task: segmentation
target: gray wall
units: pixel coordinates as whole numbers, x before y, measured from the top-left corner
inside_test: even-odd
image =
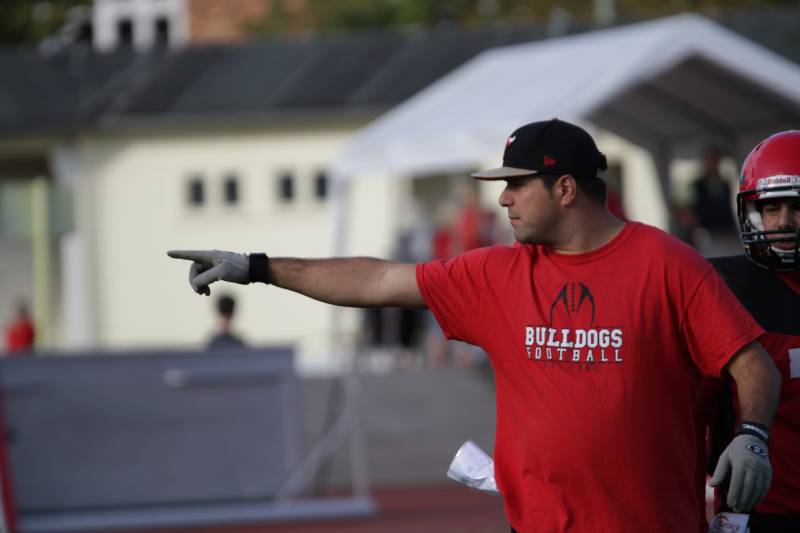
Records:
[[[132,353],[114,356],[26,357],[0,360],[0,374],[15,502],[19,513],[177,504],[230,501],[272,497],[285,480],[297,459],[299,427],[297,409],[298,399],[290,349],[263,351],[232,351],[224,353]]]
[[[494,392],[491,376],[476,368],[468,369],[451,368],[439,370],[425,370],[381,376],[362,376],[361,391],[371,481],[375,486],[453,483],[444,476],[455,453],[464,441],[470,438],[491,454],[493,449],[495,410]],[[326,423],[326,412],[336,409],[342,391],[338,383],[329,379],[306,379],[301,382],[304,441],[307,447],[318,437]],[[315,489],[319,492],[346,488],[349,480],[349,460],[346,445],[316,479]]]
[[[342,412],[344,397],[341,381],[331,378],[294,379],[289,350],[225,354],[193,353],[141,353],[110,356],[31,357],[0,360],[0,378],[5,398],[4,409],[11,436],[9,450],[20,510],[69,508],[95,505],[106,506],[248,497],[269,497]],[[491,453],[493,445],[495,406],[491,375],[477,369],[453,368],[361,376],[359,389],[371,482],[378,486],[452,483],[444,475],[457,448],[469,438]],[[320,470],[308,492],[317,493],[346,489],[351,485],[348,442]]]

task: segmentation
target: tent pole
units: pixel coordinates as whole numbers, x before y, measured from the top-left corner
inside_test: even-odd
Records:
[[[678,223],[675,217],[672,200],[671,177],[672,147],[667,144],[662,144],[656,148],[651,150],[653,157],[663,202],[667,209],[667,225],[669,232],[675,235],[680,235],[683,229]]]

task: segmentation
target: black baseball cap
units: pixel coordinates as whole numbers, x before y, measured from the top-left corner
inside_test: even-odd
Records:
[[[594,141],[587,131],[575,125],[555,118],[550,120],[531,123],[520,127],[511,134],[507,140],[501,167],[471,174],[472,177],[483,180],[495,180],[536,175],[561,175],[568,174],[577,179],[586,179],[601,178],[607,167],[606,157],[598,149]]]

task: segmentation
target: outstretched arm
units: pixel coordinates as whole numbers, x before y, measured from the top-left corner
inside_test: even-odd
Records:
[[[272,284],[330,304],[355,307],[392,306],[420,308],[426,307],[419,290],[416,279],[416,268],[414,264],[401,263],[366,257],[310,259],[278,258],[269,260],[270,281]]]
[[[195,291],[202,294],[210,294],[209,285],[217,281],[226,281],[243,284],[261,281],[296,292],[320,301],[340,306],[367,307],[395,306],[417,308],[427,307],[417,286],[415,265],[365,257],[318,259],[272,258],[255,264],[248,255],[234,252],[215,251],[176,251],[167,252],[170,257],[192,261],[189,277],[190,284]]]

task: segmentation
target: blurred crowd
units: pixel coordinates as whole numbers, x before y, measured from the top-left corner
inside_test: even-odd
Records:
[[[468,182],[454,182],[446,197],[436,205],[431,217],[426,218],[418,205],[409,206],[407,222],[397,236],[391,258],[398,261],[417,263],[432,260],[445,260],[470,250],[503,242],[509,242],[510,236],[505,228],[497,224],[495,211],[488,209],[481,204],[476,184]],[[382,370],[402,369],[439,368],[451,365],[469,367],[487,361],[483,350],[461,342],[447,341],[430,311],[407,309],[386,308],[365,310],[363,347],[374,356],[376,350],[384,356]]]

